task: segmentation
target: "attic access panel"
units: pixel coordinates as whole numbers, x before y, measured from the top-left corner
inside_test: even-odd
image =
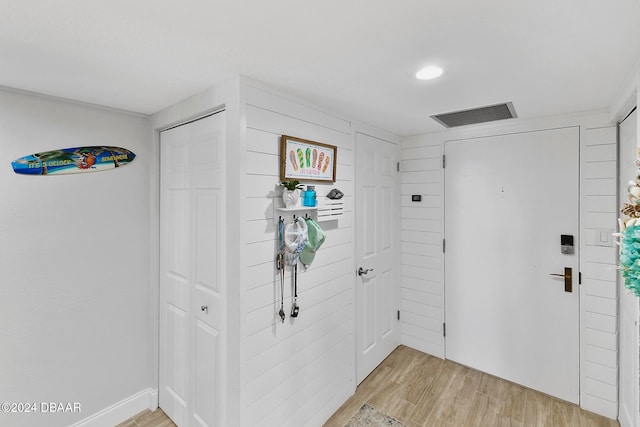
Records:
[[[433,115],[432,118],[444,126],[448,128],[481,123],[498,120],[508,119],[517,117],[512,102],[498,104],[471,109]]]

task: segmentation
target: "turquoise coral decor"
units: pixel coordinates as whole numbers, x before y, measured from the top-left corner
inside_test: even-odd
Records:
[[[625,286],[634,292],[636,296],[640,296],[640,222],[636,224],[636,221],[629,221],[630,223],[620,232],[620,242],[621,246],[620,253],[620,268],[625,281]]]
[[[620,212],[631,219],[626,220],[622,218],[618,219],[620,232],[613,235],[619,237],[620,253],[620,268],[626,287],[635,293],[636,296],[640,297],[640,174],[633,180],[629,181],[627,188],[627,194],[629,202],[624,204]],[[636,165],[640,168],[640,148],[639,147]]]

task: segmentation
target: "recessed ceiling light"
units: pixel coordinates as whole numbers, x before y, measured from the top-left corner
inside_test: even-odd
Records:
[[[427,66],[423,68],[416,73],[416,78],[422,80],[427,80],[437,78],[443,74],[443,69],[439,67],[431,65],[432,66]]]

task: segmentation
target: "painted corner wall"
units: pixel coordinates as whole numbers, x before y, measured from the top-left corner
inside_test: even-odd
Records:
[[[79,422],[121,402],[134,400],[149,401],[149,390],[153,385],[151,305],[151,286],[148,275],[149,255],[149,143],[151,135],[148,119],[144,117],[10,90],[0,90],[0,193],[2,197],[0,222],[0,402],[36,402],[38,413],[25,414],[0,412],[0,426],[66,426]],[[132,163],[115,170],[77,175],[51,176],[28,176],[14,174],[10,161],[30,153],[84,145],[116,145],[132,150],[138,156]],[[79,403],[82,411],[73,413],[42,413],[40,402]]]

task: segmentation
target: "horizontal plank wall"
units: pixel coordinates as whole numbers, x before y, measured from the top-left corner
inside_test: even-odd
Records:
[[[581,351],[581,407],[615,419],[618,412],[617,302],[616,271],[617,257],[617,246],[600,246],[598,237],[601,232],[611,233],[617,230],[618,207],[616,202],[617,182],[617,135],[615,126],[597,128],[587,128],[581,141],[581,255],[580,269],[582,273],[581,300],[581,326],[582,330]]]
[[[242,232],[241,251],[242,257],[241,306],[243,322],[241,391],[243,411],[242,426],[286,426],[321,425],[355,390],[354,344],[353,261],[352,201],[353,197],[353,134],[350,122],[267,90],[261,86],[248,83],[244,89],[246,101],[246,149],[244,154],[242,184],[243,198],[240,216]],[[309,269],[298,267],[298,288],[300,315],[295,319],[290,319],[292,282],[289,269],[285,281],[285,323],[281,323],[278,313],[280,308],[279,281],[275,268],[276,240],[273,207],[274,198],[278,197],[280,137],[283,134],[338,146],[336,187],[345,193],[345,213],[339,220],[322,223],[327,238]],[[334,185],[316,185],[318,196],[325,196]]]
[[[443,173],[442,164],[443,140],[441,135],[425,135],[420,137],[407,138],[402,142],[401,159],[401,215],[400,226],[401,248],[400,332],[402,344],[439,357],[444,357],[443,318],[444,297],[443,288],[443,254],[442,250],[443,228]],[[421,195],[421,202],[412,201],[411,195]]]

